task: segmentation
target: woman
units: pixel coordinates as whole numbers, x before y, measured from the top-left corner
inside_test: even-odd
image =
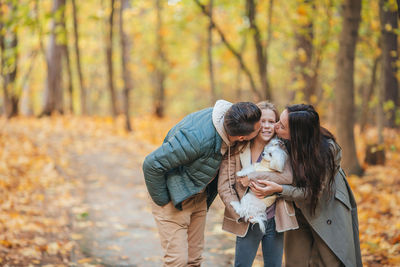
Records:
[[[251,266],[256,255],[260,242],[262,243],[263,257],[265,266],[276,266],[281,267],[283,250],[283,231],[296,228],[298,227],[294,214],[293,204],[288,204],[282,199],[277,201],[266,210],[268,221],[266,224],[266,234],[262,233],[258,224],[252,225],[247,221],[244,221],[234,210],[230,204],[233,201],[238,201],[243,197],[247,190],[249,183],[248,177],[241,178],[237,178],[236,173],[243,168],[248,166],[253,162],[261,161],[261,155],[264,148],[275,135],[274,126],[278,118],[278,113],[274,105],[268,102],[262,102],[257,105],[262,110],[261,123],[261,128],[257,137],[240,149],[236,149],[233,153],[228,155],[223,161],[220,168],[220,172],[218,180],[218,192],[226,207],[224,215],[223,230],[230,232],[237,235],[236,243],[235,266]],[[287,161],[282,173],[274,172],[270,172],[269,179],[278,183],[292,184],[292,175],[290,166]],[[257,173],[250,174],[254,177]]]
[[[341,154],[341,147],[336,143],[332,134],[320,126],[318,114],[311,105],[293,105],[286,108],[282,113],[279,121],[275,126],[276,134],[287,141],[293,172],[293,185],[280,185],[276,183],[267,181],[260,181],[258,185],[251,182],[251,187],[258,197],[263,197],[278,192],[285,200],[293,200],[295,204],[296,217],[299,224],[299,229],[287,232],[285,236],[285,261],[287,267],[296,266],[362,266],[359,242],[358,224],[356,203],[343,171],[340,166]]]

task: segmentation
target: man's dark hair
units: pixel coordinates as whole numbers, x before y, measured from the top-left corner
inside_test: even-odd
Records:
[[[224,122],[224,127],[228,135],[233,136],[243,136],[251,134],[255,130],[253,125],[260,120],[261,116],[261,111],[258,106],[253,103],[249,102],[239,102],[232,105],[227,111],[225,115]]]

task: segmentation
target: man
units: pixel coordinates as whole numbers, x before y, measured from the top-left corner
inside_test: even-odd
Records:
[[[153,201],[153,214],[158,227],[161,242],[164,252],[164,266],[201,266],[206,213],[217,193],[217,175],[220,164],[225,153],[230,153],[230,147],[237,142],[249,140],[256,136],[260,128],[261,111],[255,104],[248,102],[241,102],[233,104],[223,100],[218,100],[213,108],[208,108],[191,114],[186,117],[170,130],[161,146],[146,157],[143,166],[144,175],[147,188]]]

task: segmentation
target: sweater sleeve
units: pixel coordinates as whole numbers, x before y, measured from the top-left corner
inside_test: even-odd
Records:
[[[341,167],[340,163],[341,163],[342,154],[342,150],[341,148],[334,140],[330,139],[329,140],[330,148],[332,151],[334,159],[334,165],[335,163],[334,170],[334,174],[336,174],[339,170]]]
[[[305,201],[306,199],[306,193],[304,188],[301,188],[290,185],[282,185],[282,191],[280,194],[285,200],[292,201]]]
[[[293,175],[291,166],[289,160],[286,160],[284,167],[282,172],[274,171],[270,171],[254,172],[249,174],[248,177],[250,179],[259,179],[271,181],[280,184],[292,184],[293,180]]]
[[[220,197],[229,213],[233,216],[235,216],[234,220],[238,221],[241,217],[238,215],[230,204],[233,201],[240,201],[234,187],[235,179],[236,161],[234,157],[229,160],[226,156],[223,160],[220,167],[218,179],[218,192]]]
[[[188,131],[180,130],[167,140],[157,149],[148,155],[145,159],[143,165],[143,170],[146,186],[151,197],[156,204],[160,206],[167,204],[170,200],[166,179],[166,174],[170,171],[180,166],[190,163],[201,156],[200,151],[201,145],[195,135]]]

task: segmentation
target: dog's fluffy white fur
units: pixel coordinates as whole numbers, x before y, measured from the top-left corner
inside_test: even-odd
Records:
[[[259,223],[260,230],[265,234],[265,228],[264,221],[267,221],[266,209],[274,203],[276,199],[275,195],[270,196],[262,200],[257,198],[251,190],[249,190],[240,201],[233,201],[230,203],[238,215],[252,223]],[[282,172],[287,158],[288,157],[287,153],[283,148],[283,142],[275,137],[265,146],[263,153],[261,162],[253,164],[236,173],[240,177],[246,176],[252,172],[263,171],[275,171]]]

